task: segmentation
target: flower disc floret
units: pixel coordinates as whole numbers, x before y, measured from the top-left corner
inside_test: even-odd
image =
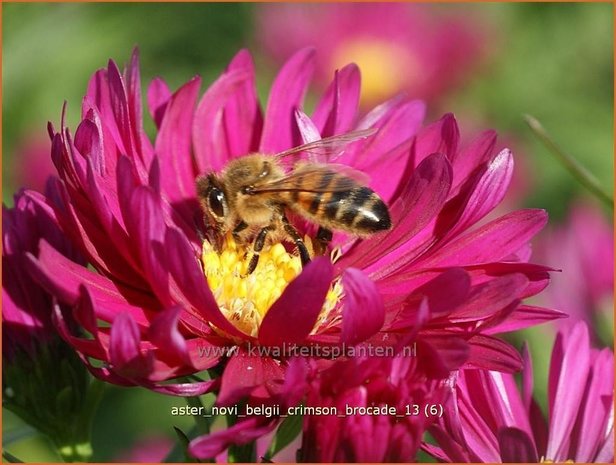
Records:
[[[297,254],[289,253],[281,242],[266,245],[260,253],[258,265],[252,273],[247,274],[248,267],[253,254],[248,247],[238,244],[230,235],[224,239],[222,248],[219,252],[208,240],[204,240],[202,248],[202,258],[203,268],[208,284],[223,315],[236,327],[247,335],[257,337],[260,324],[270,307],[282,294],[288,284],[300,274],[302,267],[300,258]],[[338,280],[334,280],[327,295],[313,332],[317,330],[321,323],[325,323],[340,301],[342,294],[342,286]]]

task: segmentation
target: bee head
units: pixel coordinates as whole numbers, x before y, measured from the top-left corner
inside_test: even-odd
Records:
[[[218,224],[224,223],[229,213],[228,201],[221,182],[216,177],[213,173],[199,177],[196,182],[198,196],[204,211],[209,216]]]

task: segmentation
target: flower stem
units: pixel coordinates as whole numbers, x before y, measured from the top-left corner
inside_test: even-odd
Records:
[[[105,384],[97,379],[93,379],[90,383],[89,387],[83,408],[79,418],[66,436],[60,435],[52,439],[60,456],[66,462],[88,462],[92,458],[91,433],[93,418],[104,393]],[[66,437],[63,441],[60,437]]]
[[[524,115],[524,120],[535,135],[568,171],[585,187],[592,193],[611,208],[613,207],[613,197],[605,190],[596,177],[574,158],[560,147],[547,132],[536,118],[530,115]]]

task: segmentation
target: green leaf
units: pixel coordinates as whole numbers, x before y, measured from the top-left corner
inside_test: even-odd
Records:
[[[291,415],[284,420],[278,428],[273,438],[270,446],[264,457],[264,459],[269,461],[279,452],[287,446],[298,436],[301,431],[303,417],[300,415]]]
[[[228,450],[228,459],[230,463],[252,463],[256,462],[256,440],[246,444],[238,445],[231,445]]]
[[[174,429],[179,441],[179,449],[182,453],[183,457],[182,458],[184,462],[197,462],[197,460],[191,457],[188,452],[188,449],[190,441],[189,437],[178,427],[174,426]]]
[[[190,437],[194,437],[197,431],[197,427],[192,427],[188,434],[184,433],[179,427],[173,426],[175,432],[179,440],[163,460],[164,463],[180,463],[178,462],[193,460],[188,457],[187,451],[188,445],[190,441]]]

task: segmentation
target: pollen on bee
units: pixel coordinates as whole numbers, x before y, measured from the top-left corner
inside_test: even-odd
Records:
[[[202,259],[203,269],[209,286],[222,312],[230,322],[247,335],[256,336],[262,319],[274,303],[282,294],[287,285],[300,274],[302,268],[300,256],[287,251],[282,243],[267,244],[260,253],[257,267],[251,274],[247,275],[248,266],[253,253],[250,248],[237,244],[229,233],[226,237],[221,250],[217,251],[209,241],[205,240],[202,246]],[[331,317],[332,310],[338,306],[342,293],[340,281],[335,281],[328,293],[314,333],[321,324],[327,324],[333,321]]]

